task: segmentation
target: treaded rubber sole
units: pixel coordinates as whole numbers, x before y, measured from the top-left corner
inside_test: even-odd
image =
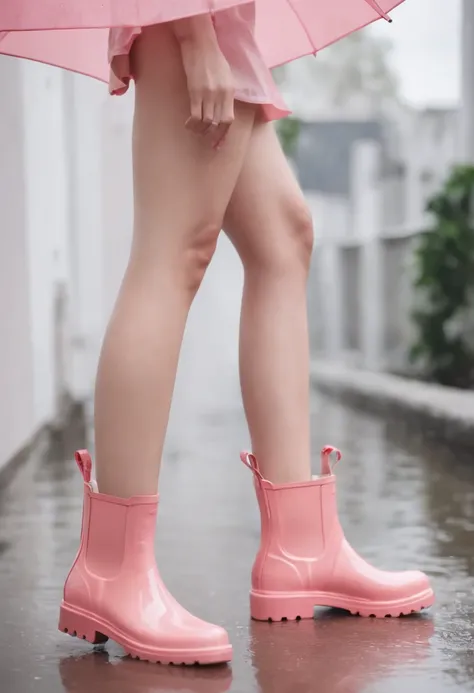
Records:
[[[131,641],[109,624],[75,607],[71,607],[63,602],[60,607],[59,630],[74,637],[80,638],[94,644],[103,644],[110,639],[122,646],[127,654],[133,658],[166,665],[208,665],[225,663],[232,661],[232,648],[231,644],[221,647],[191,650],[153,650]]]
[[[337,608],[345,610],[356,616],[379,618],[404,616],[419,612],[432,606],[434,602],[434,594],[432,590],[428,589],[408,599],[389,602],[372,602],[323,593],[300,594],[290,595],[283,593],[262,593],[251,591],[250,595],[251,615],[253,619],[264,621],[290,621],[313,618],[315,606],[319,606]]]

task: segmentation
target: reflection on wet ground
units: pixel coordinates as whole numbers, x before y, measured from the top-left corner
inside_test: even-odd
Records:
[[[123,658],[120,648],[111,642],[93,652],[92,647],[55,631],[62,583],[77,547],[81,506],[81,484],[69,451],[86,440],[86,431],[79,426],[51,444],[40,446],[0,495],[0,689],[8,693],[155,693],[168,691],[259,693],[390,693],[394,691],[442,693],[474,691],[474,465],[428,441],[417,440],[398,422],[384,422],[313,394],[313,425],[315,449],[330,441],[346,452],[339,469],[339,506],[348,537],[363,555],[382,567],[424,567],[433,578],[439,601],[431,613],[402,619],[366,620],[327,610],[318,611],[314,621],[273,624],[250,622],[248,615],[249,572],[258,540],[258,517],[250,476],[235,454],[248,438],[240,405],[233,383],[219,406],[208,400],[198,416],[198,425],[191,426],[169,441],[163,474],[157,554],[165,580],[188,609],[228,628],[234,645],[234,665],[214,668],[167,668]]]

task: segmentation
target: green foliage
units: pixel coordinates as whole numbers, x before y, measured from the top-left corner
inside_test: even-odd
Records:
[[[286,156],[291,156],[295,151],[300,133],[301,125],[299,119],[290,116],[286,118],[282,119],[277,122],[277,133]]]
[[[417,328],[417,340],[411,351],[411,359],[415,362],[422,362],[429,377],[439,383],[468,389],[474,385],[474,350],[468,329],[473,327],[474,265],[474,167],[460,166],[454,169],[441,191],[428,202],[427,210],[433,215],[433,226],[422,236],[416,252],[416,274],[415,287],[422,300],[420,306],[412,315]]]

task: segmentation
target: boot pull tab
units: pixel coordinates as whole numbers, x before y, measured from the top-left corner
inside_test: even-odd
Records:
[[[321,475],[332,475],[337,463],[341,460],[342,456],[340,451],[336,448],[332,446],[325,446],[321,451]],[[334,455],[334,460],[331,464],[331,456]]]
[[[90,455],[87,450],[78,450],[75,454],[75,460],[78,466],[83,478],[84,482],[89,484],[91,481],[92,463]]]
[[[242,462],[252,471],[254,475],[260,483],[264,479],[259,469],[258,464],[256,457],[252,453],[246,452],[241,452],[240,457]]]

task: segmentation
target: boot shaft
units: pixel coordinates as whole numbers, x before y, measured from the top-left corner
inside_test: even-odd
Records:
[[[252,587],[258,590],[280,590],[283,584],[287,589],[303,590],[313,583],[315,572],[322,575],[330,572],[344,538],[337,512],[335,477],[330,466],[328,457],[332,449],[323,449],[321,475],[306,482],[276,485],[263,478],[254,455],[244,454],[240,457],[254,474],[254,482],[261,515],[261,542],[252,571]]]
[[[330,461],[330,456],[334,451],[339,462],[340,452],[327,446],[321,452],[321,474],[305,482],[276,485],[263,478],[256,459],[252,454],[242,453],[241,460],[253,471],[255,488],[261,516],[261,550],[274,552],[281,550],[293,556],[303,558],[323,554],[329,541],[333,544],[338,535],[342,541],[342,532],[338,518],[336,494],[336,479]]]
[[[100,493],[94,490],[94,484],[91,480],[91,464],[89,455],[84,450],[75,454],[84,482],[84,498],[80,546],[75,563],[76,568],[81,567],[97,578],[112,579],[125,569],[147,568],[155,563],[154,545],[158,500],[158,496],[138,496],[125,499]]]
[[[276,486],[265,480],[255,480],[255,487],[261,515],[261,549],[272,552],[281,551],[300,558],[313,558],[324,554],[328,543],[333,543],[335,538],[341,531],[337,511],[335,476],[316,478],[309,482]]]
[[[114,578],[120,571],[128,568],[129,564],[136,568],[144,567],[155,562],[154,543],[158,501],[157,497],[139,497],[124,499],[113,497],[98,493],[94,493],[86,482],[84,486],[84,503],[79,560],[86,566],[88,571],[98,577],[106,579]]]

